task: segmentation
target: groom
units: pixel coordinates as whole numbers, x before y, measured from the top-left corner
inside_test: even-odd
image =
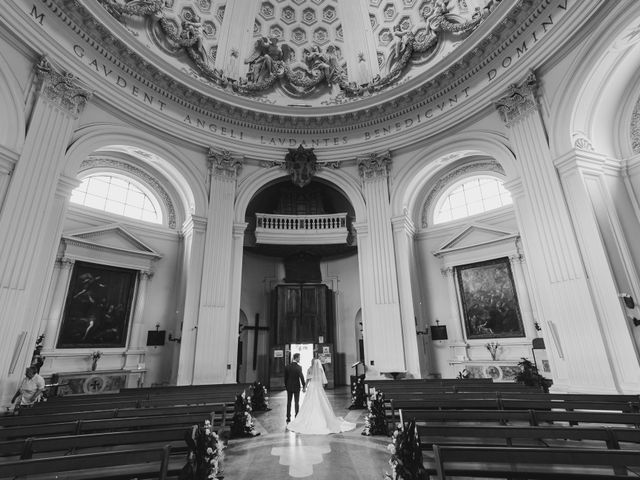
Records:
[[[284,378],[287,395],[286,422],[290,423],[290,417],[292,397],[294,398],[295,415],[297,416],[299,409],[299,399],[301,387],[303,392],[306,391],[305,384],[305,379],[303,375],[301,366],[299,365],[300,355],[299,353],[295,353],[290,364],[285,367]]]

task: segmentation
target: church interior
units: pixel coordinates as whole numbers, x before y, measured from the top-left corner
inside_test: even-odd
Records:
[[[155,463],[159,447],[133,438],[104,446],[97,426],[83,437],[80,422],[108,422],[95,413],[116,409],[110,424],[145,407],[147,428],[158,429],[156,440],[209,418],[224,443],[227,478],[386,478],[400,479],[481,477],[455,463],[510,458],[511,468],[542,452],[549,465],[565,462],[562,447],[575,450],[576,465],[564,465],[560,478],[638,476],[640,401],[640,242],[640,164],[640,2],[593,0],[6,0],[0,10],[0,187],[0,408],[0,478],[54,478],[46,475],[79,469],[85,455],[97,455],[81,471],[56,478],[103,478],[105,465],[112,478],[175,478],[176,455],[161,451],[164,474],[145,476],[139,463]],[[428,440],[429,411],[455,411],[472,422],[491,417],[494,430],[525,422],[528,428],[539,428],[530,416],[496,417],[488,405],[496,400],[500,411],[573,412],[577,417],[549,416],[549,422],[585,437],[558,436],[563,441],[517,443],[488,447],[483,439],[461,447]],[[285,369],[297,352],[304,372],[319,357],[327,377],[327,392],[336,414],[358,424],[357,431],[321,437],[285,431]],[[72,422],[74,442],[90,442],[73,454],[14,454],[21,437],[56,439],[51,426]],[[13,395],[23,387],[25,368],[33,365],[46,384],[47,401],[15,409]],[[605,448],[577,412],[607,411],[608,418],[589,420],[591,429],[609,429]],[[243,428],[238,427],[238,393],[254,410]],[[126,443],[132,456],[107,457]],[[418,462],[398,461],[417,447]],[[182,432],[171,448],[184,453]],[[271,406],[259,402],[263,385]]]

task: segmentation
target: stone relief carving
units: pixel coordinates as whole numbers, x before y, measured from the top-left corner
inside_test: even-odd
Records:
[[[459,178],[474,172],[495,172],[504,175],[505,173],[501,165],[496,160],[487,160],[469,163],[457,168],[443,176],[439,178],[428,194],[422,208],[421,224],[422,228],[429,227],[432,209],[436,201],[448,186]]]
[[[136,177],[151,188],[160,198],[166,208],[167,214],[167,224],[170,229],[176,229],[176,214],[174,204],[166,190],[154,177],[143,170],[126,162],[108,158],[94,157],[90,157],[82,162],[79,169],[80,172],[90,169],[107,167],[127,172],[130,175]]]
[[[289,149],[289,151],[285,157],[285,162],[283,166],[291,176],[292,183],[301,188],[309,184],[317,171],[317,159],[312,148],[308,149],[304,148],[301,144],[297,149]]]
[[[514,84],[510,85],[508,94],[496,102],[496,107],[504,123],[509,126],[530,111],[537,108],[537,81],[534,73],[532,71],[521,84]]]
[[[581,133],[573,133],[574,148],[587,151],[594,151],[594,148],[589,138],[585,134]]]
[[[369,82],[361,85],[349,81],[338,48],[331,43],[323,49],[316,44],[305,50],[303,62],[294,62],[291,47],[281,41],[278,35],[263,36],[256,41],[254,51],[244,62],[251,65],[247,78],[229,79],[223,70],[213,68],[204,43],[205,34],[201,18],[195,12],[189,20],[183,19],[180,28],[167,15],[170,9],[163,0],[134,0],[122,3],[118,0],[98,0],[110,14],[122,22],[125,16],[151,17],[159,23],[162,31],[168,40],[186,51],[200,76],[216,85],[224,88],[229,87],[236,93],[253,96],[271,90],[277,82],[292,96],[315,95],[321,86],[338,87],[339,93],[330,103],[342,103],[351,97],[366,96],[384,89],[396,83],[408,69],[412,59],[431,53],[447,35],[462,35],[474,30],[486,19],[499,0],[486,0],[483,9],[477,8],[465,17],[451,14],[448,0],[427,0],[420,10],[421,23],[410,28],[401,22],[394,26],[392,34],[395,42],[385,63],[384,74],[378,75]]]
[[[73,74],[65,72],[57,72],[44,55],[36,66],[36,73],[42,84],[42,94],[51,101],[55,103],[67,111],[76,118],[80,115],[92,95],[90,92],[78,85],[78,80]]]

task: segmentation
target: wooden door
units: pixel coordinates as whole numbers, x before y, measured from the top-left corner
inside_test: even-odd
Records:
[[[310,284],[288,284],[277,286],[275,294],[275,323],[273,343],[279,345],[295,343],[316,343],[320,342],[333,343],[332,333],[333,313],[331,292],[326,285]]]

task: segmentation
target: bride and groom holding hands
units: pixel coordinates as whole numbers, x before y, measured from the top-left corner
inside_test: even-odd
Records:
[[[297,352],[293,357],[291,363],[285,367],[285,383],[287,394],[287,406],[286,410],[287,430],[304,434],[325,434],[342,432],[355,429],[356,424],[346,421],[335,415],[323,387],[328,383],[322,364],[318,358],[314,358],[308,371],[306,381],[299,364],[300,356]],[[301,408],[299,404],[300,390],[306,393]],[[292,399],[294,404],[295,418],[291,422],[291,407]]]

